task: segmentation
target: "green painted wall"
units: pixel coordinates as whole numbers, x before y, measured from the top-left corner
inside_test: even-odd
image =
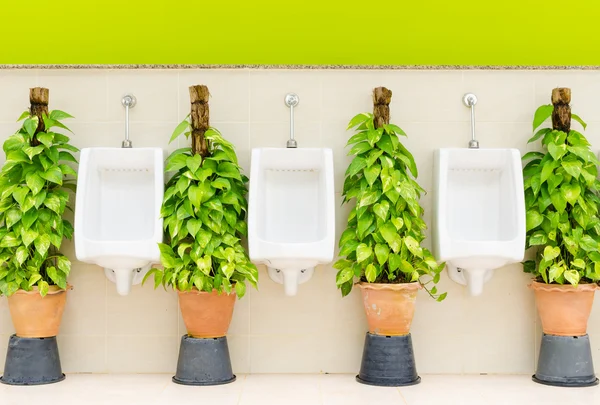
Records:
[[[361,1],[301,0],[146,0],[0,0],[0,64],[342,64],[373,65],[391,64],[408,65],[600,65],[600,0],[365,0]]]

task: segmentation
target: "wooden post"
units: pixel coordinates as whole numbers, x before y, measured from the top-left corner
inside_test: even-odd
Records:
[[[380,128],[385,124],[389,124],[390,118],[389,105],[391,101],[392,91],[384,87],[378,87],[373,90],[373,101],[374,107],[373,111],[374,117],[374,124],[375,128]]]
[[[571,88],[555,88],[552,92],[551,100],[554,107],[552,114],[552,121],[553,129],[567,133],[570,131],[571,117],[571,109],[569,105],[571,98]]]
[[[192,154],[199,154],[203,157],[208,156],[208,143],[204,136],[209,127],[209,107],[208,103],[209,93],[207,86],[203,85],[197,85],[189,87],[191,105],[192,147]]]
[[[31,142],[31,146],[36,146],[40,144],[35,135],[45,130],[45,127],[43,119],[44,115],[48,116],[49,91],[50,90],[46,88],[37,87],[33,88],[30,88],[30,111],[31,115],[37,116],[39,120],[34,136]]]

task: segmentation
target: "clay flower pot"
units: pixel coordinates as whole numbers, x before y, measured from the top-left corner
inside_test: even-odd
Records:
[[[539,283],[534,281],[530,284],[530,288],[534,291],[535,295],[538,312],[541,319],[543,332],[547,334],[559,336],[582,336],[586,334],[588,319],[592,308],[595,291],[599,288],[597,284],[580,284],[576,287],[569,285],[563,285]]]
[[[361,288],[364,306],[369,328],[369,332],[372,334],[388,336],[401,336],[409,334],[414,312],[414,307],[418,291],[421,287],[420,283],[388,284],[371,283],[361,282],[356,285]]]
[[[31,338],[38,338],[53,337],[58,335],[61,321],[66,301],[67,290],[54,285],[49,287],[48,293],[42,298],[36,286],[30,291],[18,290],[12,296],[8,297],[8,302],[13,324],[18,337]],[[73,289],[69,285],[66,289]]]
[[[218,294],[215,289],[210,293],[194,289],[186,292],[178,291],[179,299],[179,303],[186,328],[189,336],[196,338],[214,338],[226,336],[232,318],[236,295],[235,293],[228,294],[224,293]]]

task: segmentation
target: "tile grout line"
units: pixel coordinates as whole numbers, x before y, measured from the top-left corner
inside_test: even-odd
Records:
[[[249,168],[248,177],[250,177],[251,163],[252,148],[251,129],[251,108],[252,102],[251,95],[252,97],[251,86],[251,74],[249,69],[247,72],[247,76],[248,114],[248,140],[247,138],[248,145],[248,149],[247,153],[250,155]],[[249,309],[248,314],[248,328],[246,337],[246,345],[248,368],[248,372],[251,373],[253,368],[252,365],[252,354],[250,348],[251,343],[250,332],[252,329],[252,312],[251,300],[252,294],[248,294],[248,305]],[[247,244],[247,237],[246,242]]]
[[[404,405],[408,405],[408,403],[404,396],[403,395],[401,390],[400,387],[396,387],[397,391],[399,394],[404,404]]]

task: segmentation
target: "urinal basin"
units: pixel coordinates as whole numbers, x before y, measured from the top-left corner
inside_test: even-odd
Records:
[[[249,194],[248,235],[249,255],[254,262],[266,264],[269,268],[269,275],[274,281],[284,284],[287,295],[294,295],[297,289],[297,285],[309,279],[316,265],[332,262],[335,243],[335,196],[333,180],[333,155],[331,149],[321,148],[258,148],[252,150],[251,180]]]
[[[148,263],[159,262],[160,254],[157,243],[162,242],[163,231],[160,209],[164,192],[163,153],[162,148],[85,148],[81,150],[76,199],[75,222],[75,249],[78,260],[95,264],[110,270],[114,270],[118,291],[122,294],[129,292],[132,283],[142,281],[129,276],[131,272],[140,268],[148,269]]]

